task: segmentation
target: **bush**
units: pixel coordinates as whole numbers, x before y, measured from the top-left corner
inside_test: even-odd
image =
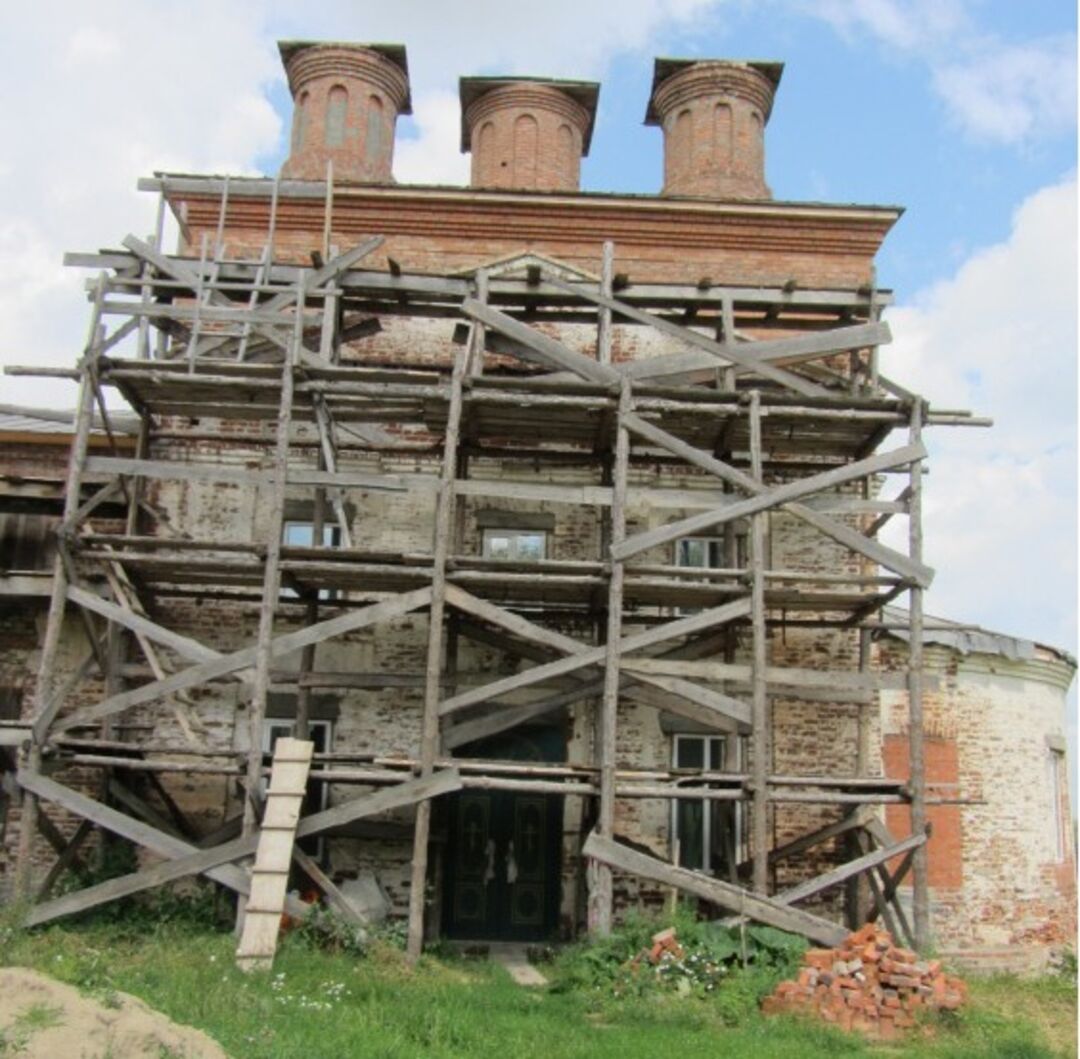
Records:
[[[552,969],[554,992],[583,991],[601,996],[621,998],[663,994],[711,999],[724,1022],[737,1022],[756,1010],[761,998],[773,989],[777,981],[793,973],[807,947],[805,939],[762,925],[727,927],[718,922],[700,920],[688,906],[679,906],[674,916],[662,918],[634,914],[608,937],[573,946],[557,958]],[[653,933],[672,925],[684,955],[666,951],[655,965],[640,954],[649,952]]]

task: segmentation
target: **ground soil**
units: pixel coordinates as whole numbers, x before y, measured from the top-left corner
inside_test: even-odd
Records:
[[[220,1046],[202,1031],[175,1023],[128,993],[112,992],[100,999],[84,995],[71,986],[29,969],[0,967],[0,1054],[12,1054],[29,1059],[159,1059],[164,1056],[186,1059],[229,1059]]]

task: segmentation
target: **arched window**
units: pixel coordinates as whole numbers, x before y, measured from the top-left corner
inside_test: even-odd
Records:
[[[493,122],[487,120],[481,126],[476,136],[473,146],[473,152],[476,169],[476,181],[481,184],[491,184],[496,174],[492,171],[497,167],[494,156],[495,142],[495,130]]]
[[[556,143],[558,172],[560,176],[568,176],[572,177],[575,171],[575,155],[573,135],[571,128],[566,124],[560,124],[557,131]]]
[[[670,124],[668,147],[665,151],[665,181],[676,179],[681,167],[692,165],[691,151],[693,144],[692,128],[693,116],[689,108],[685,108],[676,114]]]
[[[383,154],[384,125],[383,116],[383,103],[380,97],[374,94],[368,97],[364,149],[365,162],[370,167],[376,167],[381,161]]]
[[[526,188],[536,188],[536,173],[538,134],[537,120],[531,115],[526,114],[518,117],[514,124],[513,147],[513,170],[515,186]]]
[[[714,115],[714,133],[715,141],[713,146],[712,163],[725,173],[730,172],[733,155],[733,117],[731,105],[727,103],[721,102],[716,105]]]
[[[328,93],[325,127],[325,143],[327,147],[338,147],[344,143],[345,133],[345,122],[348,98],[346,89],[340,85],[334,85]]]
[[[294,113],[292,148],[294,153],[299,152],[302,148],[307,134],[309,93],[305,90],[296,98]]]
[[[764,167],[764,125],[761,116],[756,110],[752,110],[750,114],[753,135],[750,142],[750,158],[754,172],[760,172]]]

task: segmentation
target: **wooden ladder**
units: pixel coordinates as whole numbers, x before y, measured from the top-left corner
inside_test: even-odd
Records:
[[[281,737],[275,745],[270,784],[251,879],[251,887],[236,957],[238,966],[243,970],[269,969],[273,962],[284,907],[293,848],[314,747],[313,742]]]

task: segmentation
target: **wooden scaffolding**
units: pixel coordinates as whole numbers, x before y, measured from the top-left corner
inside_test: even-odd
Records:
[[[266,768],[261,735],[269,690],[285,685],[297,690],[297,737],[306,738],[312,688],[360,680],[313,670],[316,644],[409,613],[429,616],[421,737],[412,758],[387,760],[345,750],[315,756],[311,777],[373,790],[299,821],[299,838],[398,806],[416,806],[408,945],[414,956],[422,947],[432,799],[468,786],[579,795],[596,800],[596,823],[582,850],[590,860],[587,924],[602,934],[612,927],[613,869],[676,886],[727,909],[833,945],[844,931],[796,904],[829,887],[861,876],[876,914],[923,947],[929,937],[922,704],[922,596],[933,575],[922,559],[921,508],[925,426],[982,423],[966,412],[936,410],[877,371],[887,292],[617,282],[612,244],[606,244],[601,281],[570,280],[534,263],[524,276],[435,276],[370,265],[379,237],[333,256],[328,238],[310,266],[273,257],[279,184],[272,187],[266,247],[259,261],[230,259],[222,252],[229,183],[204,182],[222,193],[218,238],[195,258],[165,254],[159,229],[152,241],[129,236],[119,251],[69,255],[69,264],[98,269],[86,346],[74,370],[79,399],[36,695],[16,778],[23,793],[17,891],[35,901],[27,920],[35,924],[196,872],[246,896]],[[910,701],[910,783],[873,776],[868,709],[859,710],[858,760],[852,775],[789,776],[770,772],[770,696],[873,705],[880,687],[906,688]],[[748,801],[753,880],[749,888],[672,865],[617,841],[616,804],[623,798]],[[511,498],[591,507],[602,526],[603,550],[595,561],[543,561],[524,566],[461,553],[461,497]],[[751,769],[689,775],[629,767],[616,758],[620,697],[750,737]],[[241,544],[195,539],[171,526],[143,488],[152,479],[255,482],[272,497],[265,535]],[[455,747],[580,701],[596,710],[595,756],[589,764],[537,766],[454,758]],[[236,776],[248,793],[236,830],[198,840],[171,799],[167,818],[122,782],[125,775],[171,772]],[[352,540],[344,499],[352,490],[423,490],[434,500],[435,532],[427,554],[387,554]],[[388,316],[461,320],[445,366],[371,365],[342,351]],[[226,654],[150,619],[172,597],[258,601],[258,631],[249,646]],[[347,468],[358,425],[413,423],[437,437],[438,474],[372,474]],[[55,899],[49,891],[95,825],[165,858],[151,868]],[[153,441],[184,416],[217,423],[273,422],[267,461],[242,468],[220,456],[234,434],[222,428],[204,458],[161,458]],[[859,572],[769,569],[764,546],[765,517],[780,509],[860,558]],[[187,722],[188,692],[221,680],[235,682],[250,705],[247,759],[203,743]],[[769,666],[765,638],[782,627],[860,630],[859,667],[810,670]],[[691,468],[716,488],[670,499],[696,513],[640,533],[627,525],[627,503],[666,489],[634,483],[633,469],[643,464]],[[643,551],[739,520],[750,525],[748,561],[740,565],[729,532],[724,569],[703,569],[641,561]],[[510,676],[463,688],[448,680],[460,635],[508,645],[535,664]],[[909,594],[910,667],[906,675],[871,672],[869,643],[887,602]],[[769,894],[769,866],[846,834],[851,862],[786,892]],[[847,817],[769,850],[768,807],[787,801],[845,806]],[[289,489],[310,491],[317,525],[338,524],[340,548],[289,547],[282,534]],[[95,410],[113,439],[104,390],[113,388],[140,417],[135,450],[92,455],[87,443]],[[171,710],[188,737],[187,746],[156,746],[152,734],[120,739],[112,724],[141,705]],[[509,465],[592,468],[598,485],[478,477],[471,471],[487,456]],[[612,361],[613,322],[660,331],[677,351],[629,363]],[[71,678],[55,677],[64,612],[79,614],[91,649]],[[876,804],[911,803],[912,835],[897,842],[871,813]],[[541,327],[566,322],[596,327],[595,356],[576,352]],[[33,844],[39,830],[57,846],[57,861],[37,894],[30,891]],[[591,615],[597,634],[586,643],[545,624],[544,612]],[[101,770],[96,797],[45,775],[66,764]],[[85,821],[68,841],[58,835],[40,801],[60,806]],[[887,519],[909,518],[909,549],[899,552],[876,538]],[[126,505],[123,531],[103,533],[93,522],[102,503]],[[909,928],[895,890],[913,867],[913,922]],[[106,689],[91,704],[68,705],[90,679]],[[544,690],[537,701],[510,706],[504,697],[526,686]],[[791,335],[755,342],[740,331],[762,324]],[[897,496],[878,496],[882,474],[907,478]],[[110,479],[82,502],[84,475]],[[734,658],[735,630],[751,645],[745,662]],[[301,651],[300,671],[282,672],[279,659]],[[893,430],[908,432],[903,445],[877,451]],[[143,658],[137,680],[125,652],[136,644]],[[282,630],[282,604],[303,617]],[[485,370],[485,354],[498,354],[501,370]]]

